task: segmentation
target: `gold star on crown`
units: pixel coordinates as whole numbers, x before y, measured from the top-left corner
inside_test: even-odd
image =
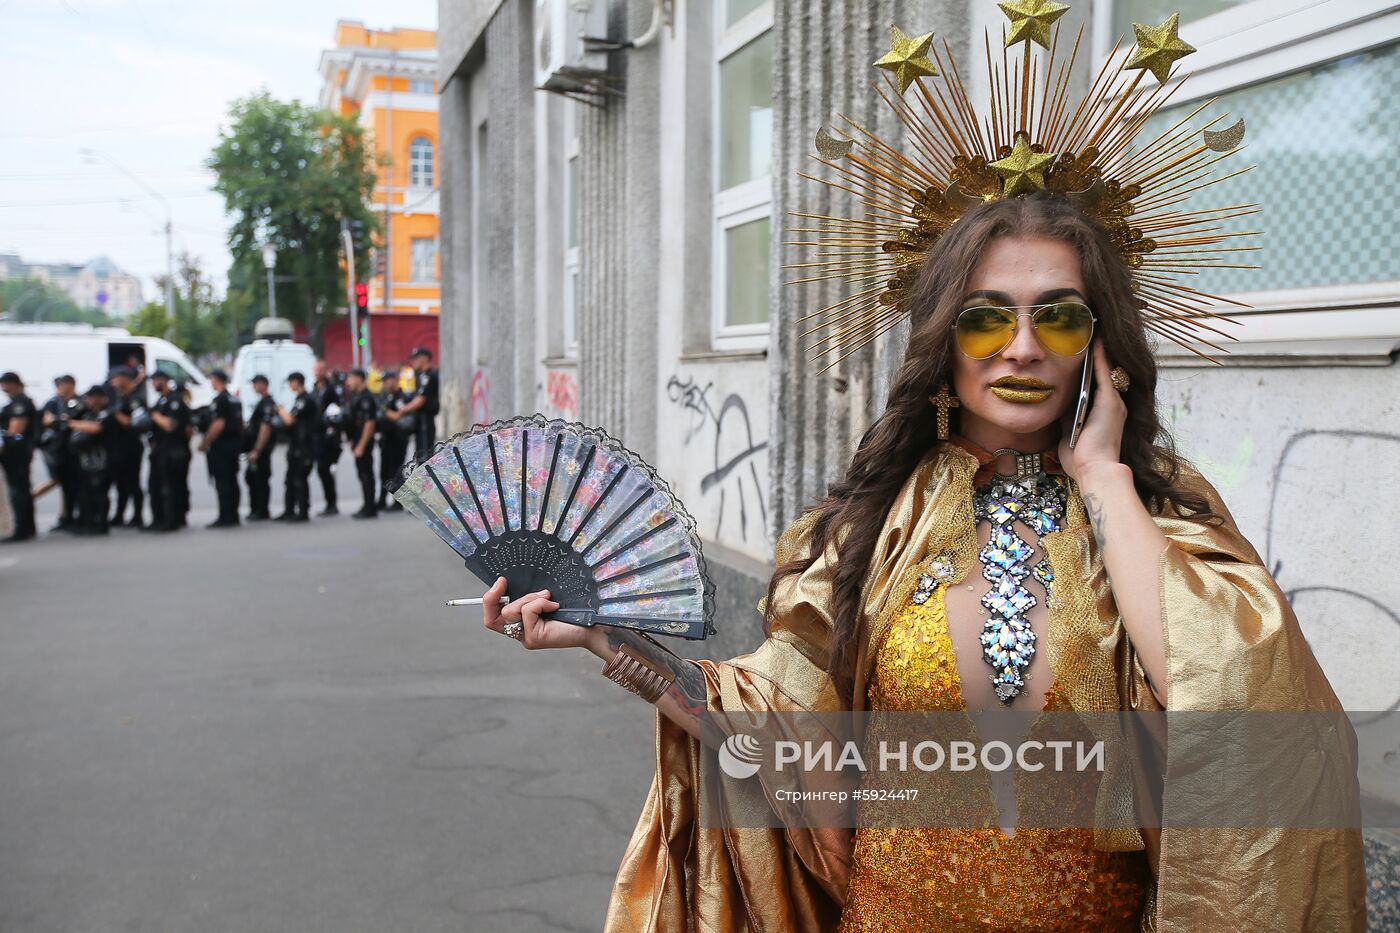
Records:
[[[932,44],[933,32],[910,38],[897,25],[891,25],[891,50],[875,62],[875,66],[892,72],[901,96],[917,78],[925,76],[937,76],[937,71],[927,57],[928,50]]]
[[[1132,24],[1137,43],[1137,49],[1124,68],[1129,69],[1146,69],[1151,71],[1160,84],[1166,82],[1173,62],[1195,51],[1194,47],[1181,40],[1178,35],[1179,13],[1174,13],[1158,27],[1148,27],[1141,24]]]
[[[1251,240],[1258,231],[1227,231],[1222,222],[1259,211],[1255,203],[1191,210],[1187,203],[1193,191],[1240,175],[1244,169],[1220,174],[1217,166],[1238,151],[1244,124],[1222,129],[1219,118],[1196,121],[1207,101],[1152,138],[1136,138],[1180,84],[1166,85],[1173,63],[1194,50],[1177,36],[1178,14],[1155,27],[1132,24],[1136,42],[1128,54],[1120,54],[1121,39],[1081,100],[1072,98],[1069,81],[1085,29],[1078,29],[1068,54],[1057,54],[1066,4],[1043,0],[1006,0],[998,4],[1011,22],[998,62],[990,35],[985,40],[992,89],[990,113],[981,115],[967,94],[947,43],[935,47],[932,33],[911,36],[892,26],[892,50],[876,62],[886,82],[876,90],[907,130],[892,142],[842,115],[841,139],[821,130],[816,158],[832,175],[798,174],[856,196],[862,209],[857,216],[801,214],[788,245],[818,249],[814,260],[785,266],[802,272],[790,285],[834,279],[850,284],[851,295],[800,319],[812,322],[801,338],[826,331],[807,347],[817,356],[832,355],[829,369],[908,317],[907,292],[925,255],[968,209],[983,202],[1049,191],[1072,199],[1108,233],[1130,273],[1146,327],[1211,362],[1219,362],[1196,345],[1227,352],[1210,337],[1234,338],[1212,322],[1237,323],[1217,310],[1229,300],[1203,293],[1189,283],[1202,268],[1258,268],[1232,261],[1239,252],[1259,249]],[[934,78],[907,102],[903,94],[914,81]],[[1145,70],[1158,78],[1155,88],[1142,84]],[[1024,50],[1014,55],[1007,49],[1024,40]],[[1046,63],[1033,45],[1047,49]]]
[[[1055,157],[1033,149],[1025,132],[1017,132],[1011,152],[1005,157],[988,165],[1005,180],[1001,197],[1007,198],[1045,188],[1044,172]]]
[[[1048,50],[1051,41],[1050,26],[1070,9],[1068,5],[1047,0],[1014,0],[1014,2],[1002,2],[997,4],[1012,23],[1004,44],[1007,48],[1021,41],[1033,41]]]

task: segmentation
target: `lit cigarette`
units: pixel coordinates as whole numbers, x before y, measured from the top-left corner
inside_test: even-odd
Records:
[[[482,605],[484,601],[484,597],[473,597],[471,598],[463,598],[448,600],[445,605],[448,607],[456,607]],[[509,596],[500,596],[500,602],[505,603],[509,601]]]

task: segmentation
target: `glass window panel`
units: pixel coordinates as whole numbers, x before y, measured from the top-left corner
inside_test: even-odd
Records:
[[[432,281],[436,279],[437,238],[416,238],[411,241],[411,280],[419,282]]]
[[[577,268],[567,269],[567,281],[566,286],[568,293],[565,307],[564,326],[564,340],[566,351],[571,351],[577,346],[578,340],[577,328],[579,304],[581,300],[581,277]]]
[[[419,136],[414,138],[410,144],[409,152],[410,186],[416,186],[429,187],[433,185],[434,159],[433,147],[431,141],[426,137]]]
[[[772,32],[768,31],[720,62],[720,189],[726,189],[768,175],[772,150],[772,84],[773,50]]]
[[[1394,153],[1400,150],[1400,122],[1395,119],[1394,88],[1400,87],[1400,45],[1390,45],[1225,94],[1195,120],[1230,113],[1216,128],[1228,127],[1238,116],[1246,119],[1245,150],[1217,166],[1221,174],[1252,164],[1255,169],[1227,182],[1193,193],[1188,209],[1224,206],[1232,203],[1259,202],[1264,212],[1225,222],[1229,229],[1264,231],[1258,252],[1236,254],[1263,270],[1205,269],[1188,284],[1214,294],[1400,280],[1400,186],[1394,183]],[[1175,108],[1159,113],[1138,137],[1148,141],[1190,111]]]
[[[725,27],[732,26],[743,18],[766,4],[769,0],[723,0],[725,9]]]
[[[1134,22],[1152,26],[1158,25],[1174,12],[1180,12],[1180,23],[1192,22],[1243,4],[1252,0],[1115,0],[1113,5],[1114,23],[1117,34],[1130,41],[1134,34],[1131,26]]]
[[[567,247],[572,248],[579,244],[578,230],[579,222],[578,214],[579,190],[579,168],[580,160],[577,156],[567,160],[567,227]]]
[[[726,325],[746,325],[767,323],[769,316],[769,241],[770,221],[768,216],[726,229],[724,233],[726,257]]]

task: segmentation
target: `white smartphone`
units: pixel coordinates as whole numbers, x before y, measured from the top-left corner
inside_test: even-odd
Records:
[[[1086,420],[1091,396],[1093,389],[1093,358],[1094,348],[1092,342],[1085,355],[1077,406],[1068,447],[1073,450]]]

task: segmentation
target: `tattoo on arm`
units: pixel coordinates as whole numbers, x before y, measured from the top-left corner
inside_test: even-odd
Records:
[[[624,645],[673,675],[675,679],[657,703],[659,705],[670,699],[680,717],[677,722],[707,745],[718,748],[728,736],[705,714],[708,708],[708,693],[704,673],[698,665],[673,653],[659,642],[644,633],[633,630],[609,626],[604,626],[609,651],[615,652]]]
[[[1083,502],[1090,521],[1091,526],[1099,545],[1100,555],[1104,554],[1106,546],[1106,519],[1102,501],[1098,495],[1093,493],[1083,495]],[[1106,560],[1104,564],[1105,575],[1108,576],[1108,570]]]

